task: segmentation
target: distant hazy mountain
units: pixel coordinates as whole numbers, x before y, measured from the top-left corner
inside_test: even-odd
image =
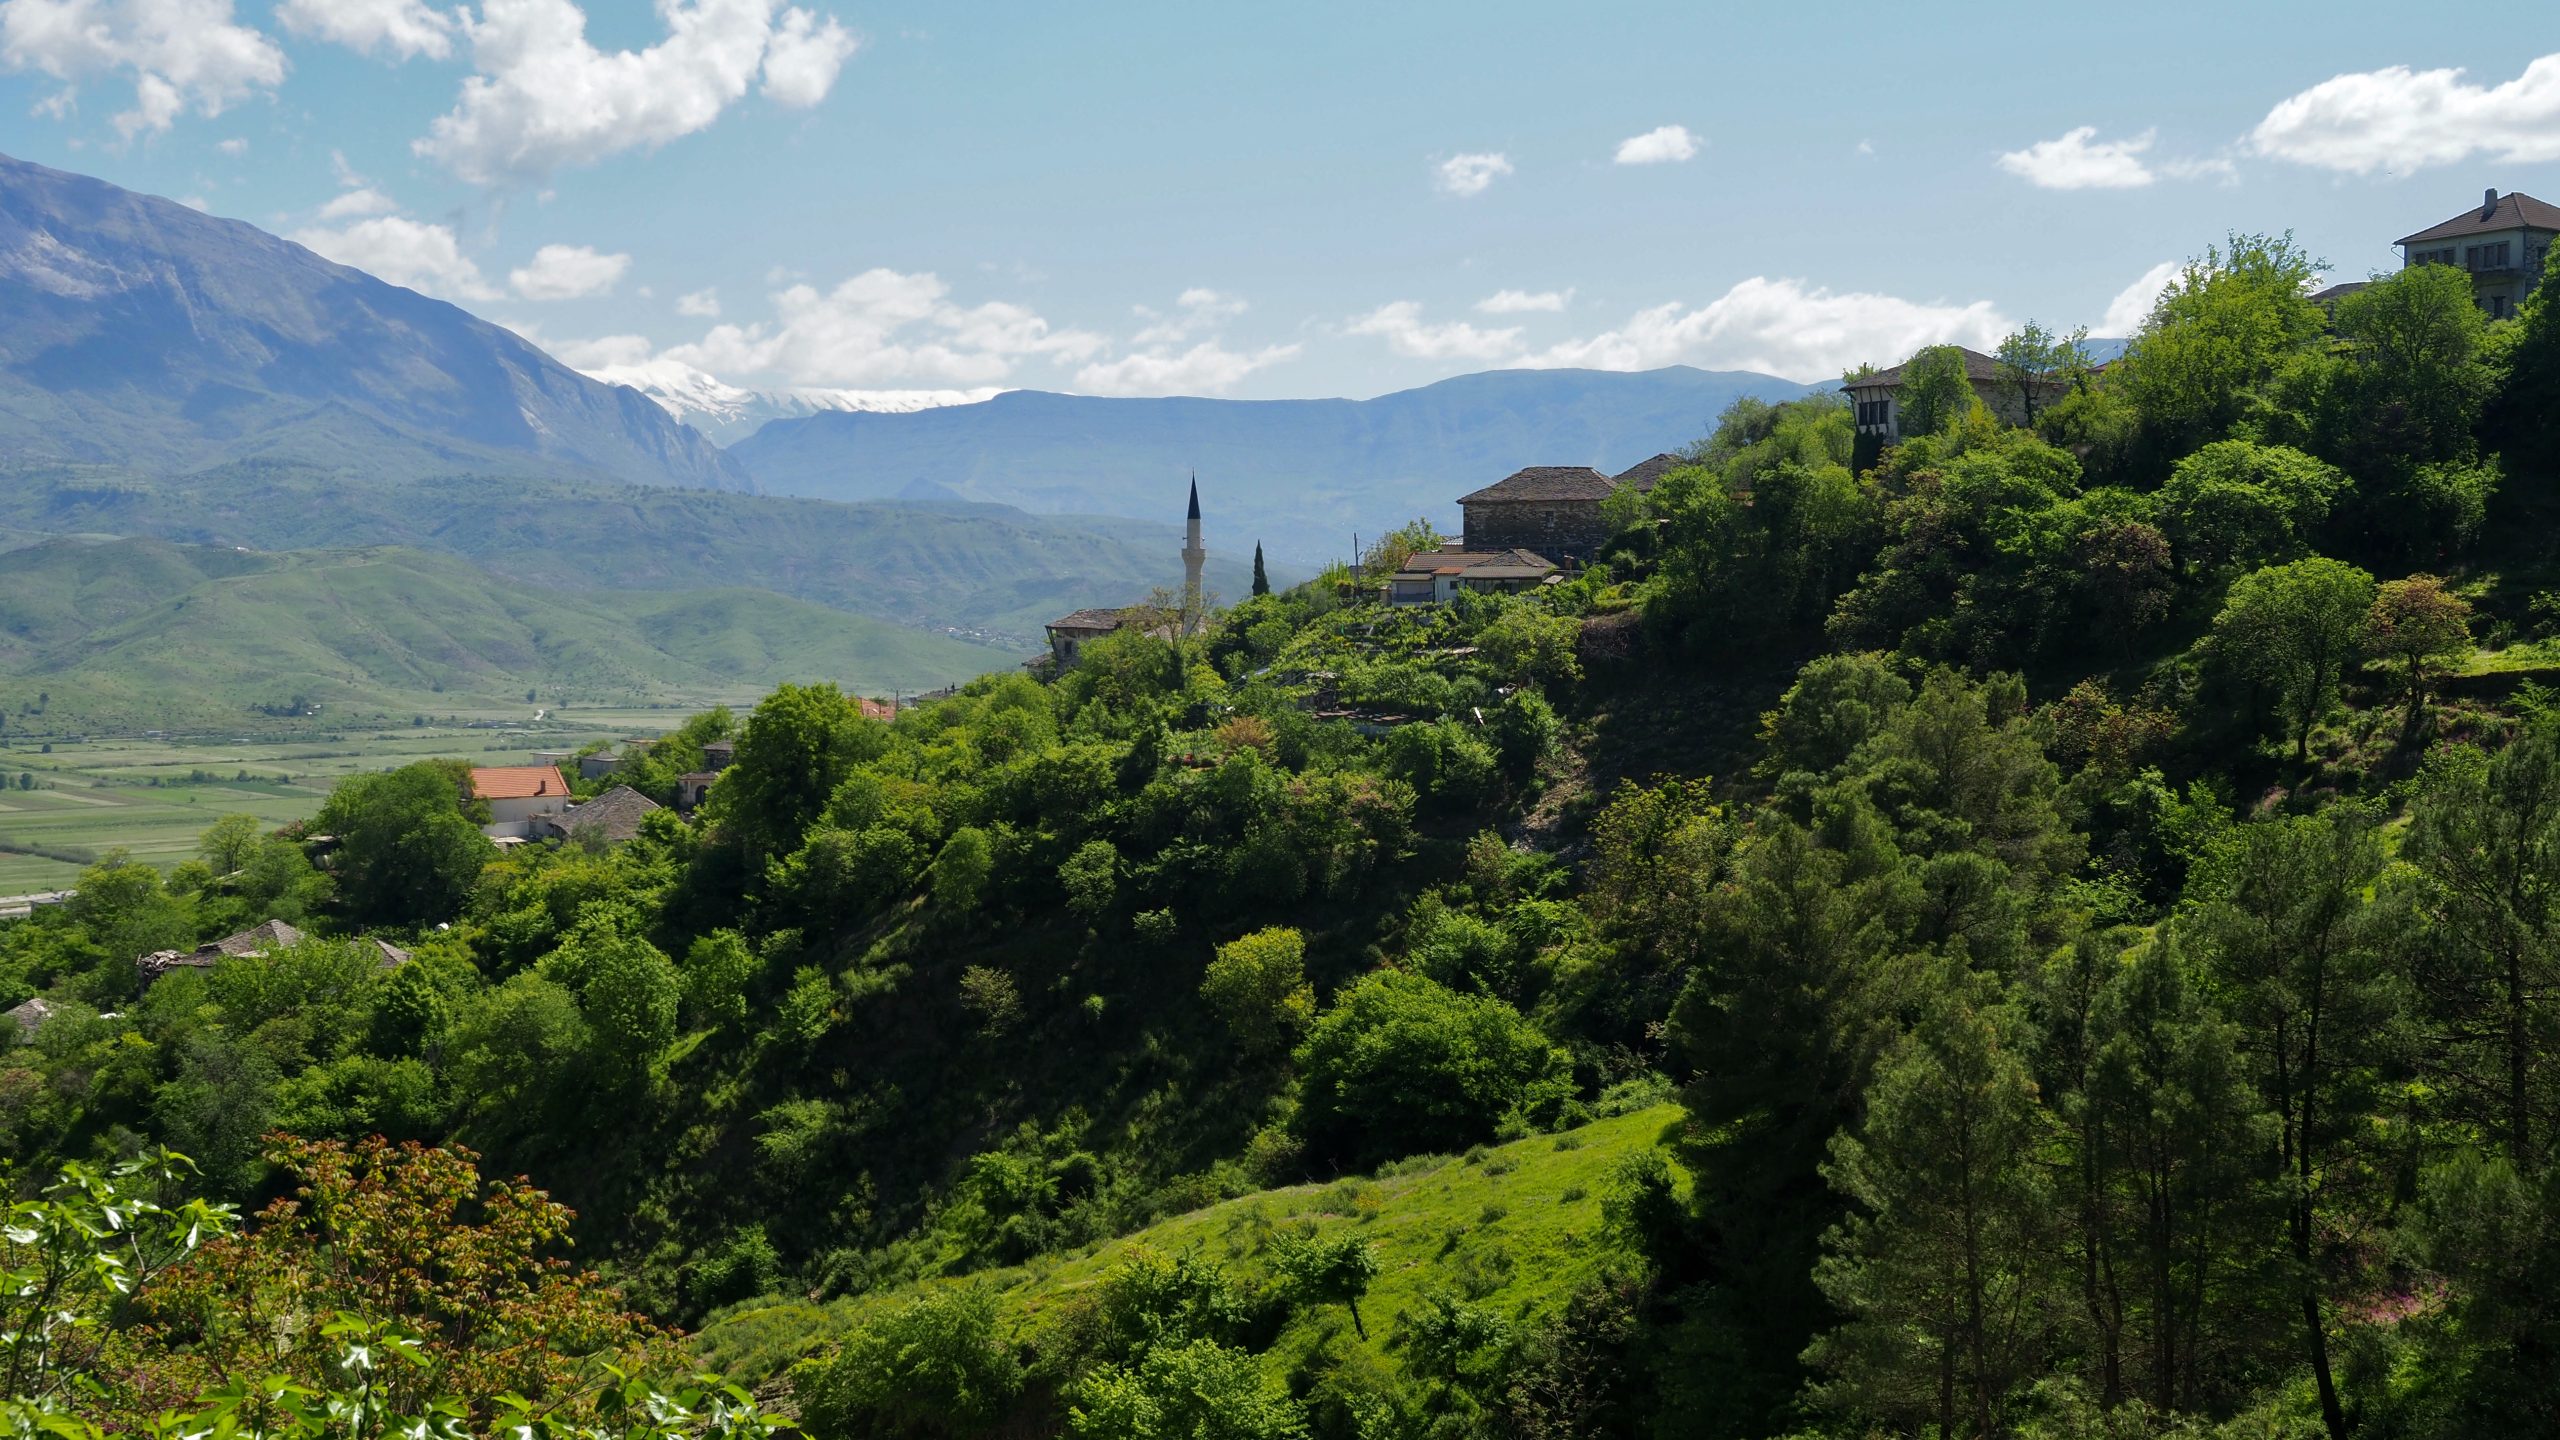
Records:
[[[245,224],[0,155],[0,461],[109,464],[166,475],[244,459],[283,459],[378,475],[452,473],[580,474],[646,484],[749,489],[745,474],[709,441],[639,394],[580,375],[513,334],[449,305],[385,283]]]
[[[920,485],[1040,512],[1180,518],[1187,474],[1197,469],[1211,543],[1244,551],[1258,539],[1275,555],[1313,562],[1344,554],[1355,530],[1367,535],[1420,514],[1454,528],[1457,497],[1530,465],[1593,465],[1614,472],[1708,434],[1720,412],[1739,396],[1786,400],[1822,389],[1761,374],[1674,367],[1635,373],[1564,370],[1487,372],[1367,400],[1121,399],[1014,390],[977,403],[899,413],[832,413],[770,422],[729,451],[769,493],[864,500],[918,493]]]
[[[693,426],[724,447],[744,439],[769,421],[837,412],[902,413],[983,401],[1001,392],[994,386],[975,389],[871,390],[802,387],[760,390],[738,387],[680,361],[659,358],[636,364],[593,367],[584,372],[596,380],[639,390],[680,421]]]
[[[78,467],[0,467],[0,541],[63,535],[146,536],[186,543],[277,551],[391,545],[461,554],[518,587],[666,592],[752,587],[956,639],[999,647],[998,667],[1037,650],[1045,621],[1082,607],[1133,603],[1181,581],[1181,527],[1169,521],[1037,515],[989,504],[890,502],[839,504],[805,499],[504,476],[379,477],[276,462],[253,462],[170,478]],[[1207,584],[1224,598],[1242,597],[1250,583],[1250,540],[1213,535]],[[8,615],[0,612],[0,661],[6,658]],[[1275,561],[1272,579],[1287,584],[1294,572]]]

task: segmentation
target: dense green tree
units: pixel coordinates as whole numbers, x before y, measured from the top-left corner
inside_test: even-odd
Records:
[[[1355,1333],[1367,1339],[1358,1303],[1383,1268],[1374,1247],[1354,1234],[1287,1233],[1274,1240],[1270,1256],[1284,1296],[1296,1305],[1307,1307],[1330,1304],[1344,1305],[1353,1321]]]
[[[1411,1153],[1457,1150],[1489,1138],[1505,1116],[1538,1114],[1557,1104],[1570,1089],[1563,1055],[1511,1006],[1490,997],[1459,994],[1423,976],[1393,969],[1365,975],[1334,999],[1295,1054],[1304,1083],[1296,1123],[1312,1150],[1346,1164],[1365,1165]]]
[[[2194,575],[2212,580],[2302,557],[2349,482],[2341,471],[2299,450],[2226,439],[2208,444],[2177,462],[2161,495],[2163,523],[2181,566]]]
[[[1248,1052],[1266,1053],[1287,1047],[1314,1016],[1314,995],[1305,978],[1305,944],[1298,930],[1270,926],[1219,946],[1199,986],[1201,995]]]
[[[2211,641],[2216,658],[2283,718],[2285,731],[2293,741],[2297,761],[2307,758],[2309,732],[2338,704],[2338,687],[2354,657],[2377,591],[2372,576],[2354,566],[2317,556],[2256,571],[2235,580],[2214,623]]]
[[[390,772],[351,776],[340,782],[312,824],[313,831],[337,837],[333,867],[340,897],[354,920],[364,924],[421,925],[447,920],[461,913],[483,868],[497,853],[465,811],[465,767],[443,762],[420,762]]]
[[[1926,1420],[1940,1436],[1994,1437],[2005,1433],[2012,1394],[2043,1367],[2065,1294],[2050,1256],[2056,1210],[2047,1175],[2035,1159],[2051,1127],[2020,1050],[2023,1026],[1995,997],[1956,981],[1879,1066],[1860,1125],[1834,1139],[1825,1175],[1854,1204],[1851,1216],[1827,1238],[1815,1281],[1848,1321],[1819,1340],[1808,1357],[1833,1377],[1815,1391],[1831,1407],[1915,1428]]]
[[[2003,339],[1994,353],[1998,383],[2017,400],[2025,424],[2035,425],[2044,390],[2053,384],[2083,376],[2089,367],[2083,348],[2087,338],[2085,327],[2061,336],[2032,320]]]
[[[2138,411],[2148,447],[2161,464],[2229,434],[2236,423],[2252,412],[2285,364],[2316,342],[2326,328],[2327,315],[2305,297],[2323,266],[2295,245],[2291,236],[2236,235],[2188,264],[2160,296],[2149,318],[2115,368],[2113,382]]]
[[[713,822],[755,859],[791,853],[854,767],[878,755],[885,745],[885,725],[862,716],[858,706],[829,683],[805,686],[784,684],[757,706],[737,739],[734,764],[722,774],[709,805]]]
[[[2439,1042],[2430,1048],[2430,1067],[2454,1109],[2528,1178],[2548,1167],[2560,1118],[2560,1010],[2554,1009],[2554,983],[2560,983],[2560,718],[2546,715],[2493,757],[2466,746],[2439,749],[2421,773],[2403,853],[2415,868],[2413,934],[2407,938],[2411,977]]]
[[[1081,1440],[1296,1440],[1307,1433],[1302,1409],[1250,1353],[1202,1339],[1150,1350],[1136,1365],[1102,1364],[1076,1383],[1068,1412],[1068,1429]]]
[[[1961,422],[1978,399],[1967,374],[1965,358],[1957,346],[1941,345],[1924,348],[1903,364],[1897,400],[1901,433],[1906,437],[1929,437],[1951,429]]]
[[[1256,596],[1268,596],[1271,592],[1271,587],[1266,572],[1261,544],[1258,540],[1255,547],[1252,568],[1251,595]]]
[[[2362,807],[2340,803],[2317,815],[2259,821],[2234,831],[2225,852],[2193,885],[2192,909],[2177,922],[2211,978],[2214,996],[2236,1026],[2249,1080],[2275,1118],[2273,1156],[2284,1186],[2282,1235],[2268,1237],[2288,1262],[2296,1309],[2300,1360],[2310,1371],[2331,1440],[2345,1440],[2349,1429],[2332,1362],[2332,1307],[2362,1286],[2357,1239],[2371,1230],[2380,1192],[2387,1190],[2391,1156],[2375,1153],[2381,1092],[2395,1066],[2397,995],[2390,981],[2368,897],[2384,863],[2375,817]]]

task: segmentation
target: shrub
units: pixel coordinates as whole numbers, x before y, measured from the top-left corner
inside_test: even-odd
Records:
[[[956,1437],[974,1434],[998,1421],[1022,1388],[1023,1368],[997,1336],[994,1293],[972,1286],[928,1294],[876,1318],[855,1332],[831,1361],[807,1364],[794,1372],[794,1386],[809,1432],[819,1436],[908,1437]]]
[[[1506,1115],[1550,1109],[1569,1094],[1566,1059],[1512,1007],[1489,997],[1460,995],[1422,976],[1387,969],[1372,973],[1347,990],[1324,1015],[1296,1056],[1305,1084],[1297,1124],[1313,1150],[1348,1164],[1364,1165],[1418,1150],[1455,1151],[1488,1138]]]

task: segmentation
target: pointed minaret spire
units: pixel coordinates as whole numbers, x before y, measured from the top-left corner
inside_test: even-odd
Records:
[[[1185,573],[1185,586],[1183,594],[1183,633],[1189,634],[1199,625],[1204,609],[1203,575],[1205,558],[1196,474],[1195,470],[1191,477],[1185,544],[1182,554]]]

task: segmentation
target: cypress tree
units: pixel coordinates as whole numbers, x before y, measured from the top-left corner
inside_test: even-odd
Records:
[[[1251,592],[1255,597],[1270,594],[1270,586],[1265,569],[1262,549],[1258,541],[1254,554]]]

